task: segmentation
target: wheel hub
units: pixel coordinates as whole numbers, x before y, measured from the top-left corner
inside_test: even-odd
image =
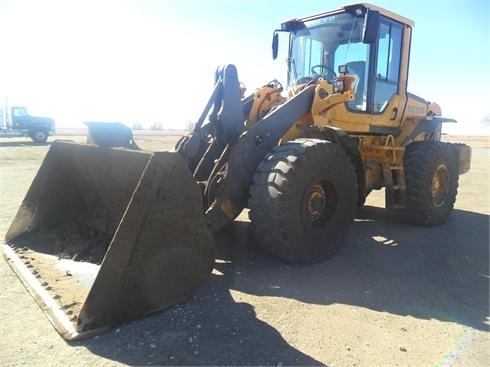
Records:
[[[319,220],[323,213],[324,214],[327,203],[327,199],[325,190],[321,184],[317,184],[313,186],[313,187],[310,193],[307,204],[307,214],[308,218],[311,222],[315,222]]]
[[[444,205],[447,199],[449,192],[449,172],[447,166],[441,163],[436,169],[432,178],[431,185],[431,201],[434,207],[440,207]]]

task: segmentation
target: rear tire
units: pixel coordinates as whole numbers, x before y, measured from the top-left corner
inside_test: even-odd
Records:
[[[48,137],[48,133],[44,130],[36,130],[29,135],[32,140],[37,143],[39,143],[41,144],[46,142]]]
[[[455,147],[451,144],[432,141],[411,143],[406,149],[404,163],[407,192],[407,207],[398,212],[400,219],[409,223],[426,226],[435,226],[444,223],[452,211],[456,198],[459,178],[458,167],[458,157]]]
[[[261,246],[279,258],[295,263],[315,263],[321,261],[335,253],[344,240],[355,213],[357,198],[357,182],[354,169],[350,160],[339,145],[326,141],[315,139],[298,139],[287,143],[276,148],[264,158],[254,176],[249,203],[250,210],[249,215],[256,238]]]

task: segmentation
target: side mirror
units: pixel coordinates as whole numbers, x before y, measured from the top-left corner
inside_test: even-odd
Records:
[[[277,58],[278,54],[278,49],[279,39],[277,31],[275,31],[273,35],[272,44],[272,57],[274,61]]]
[[[362,38],[363,43],[372,44],[376,42],[378,38],[379,28],[379,12],[368,9],[366,12],[363,29]]]

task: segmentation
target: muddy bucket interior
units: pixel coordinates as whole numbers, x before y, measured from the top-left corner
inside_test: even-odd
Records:
[[[7,233],[4,248],[5,257],[63,337],[67,339],[77,339],[100,333],[117,324],[169,306],[183,300],[197,290],[210,274],[214,261],[214,241],[205,224],[203,213],[201,190],[178,153],[163,152],[155,153],[103,148],[92,145],[55,142],[50,149],[19,210]]]

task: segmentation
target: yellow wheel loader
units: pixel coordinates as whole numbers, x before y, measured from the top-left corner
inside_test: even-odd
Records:
[[[471,150],[467,145],[441,143],[441,124],[455,121],[443,117],[439,106],[407,92],[407,83],[412,21],[381,8],[366,4],[354,4],[330,12],[284,22],[273,34],[273,57],[277,57],[280,31],[289,35],[287,89],[274,80],[244,99],[236,68],[232,64],[218,68],[213,92],[193,131],[182,137],[172,152],[151,152],[115,147],[130,142],[130,134],[119,126],[115,130],[96,124],[89,125],[91,144],[53,143],[6,236],[4,252],[6,258],[64,338],[77,339],[100,333],[117,324],[169,306],[185,299],[205,283],[214,265],[214,234],[230,223],[247,207],[258,244],[285,261],[307,264],[322,261],[335,252],[343,242],[356,211],[372,190],[385,189],[387,209],[404,221],[420,225],[432,226],[444,223],[450,214],[456,198],[459,175],[469,170]]]

